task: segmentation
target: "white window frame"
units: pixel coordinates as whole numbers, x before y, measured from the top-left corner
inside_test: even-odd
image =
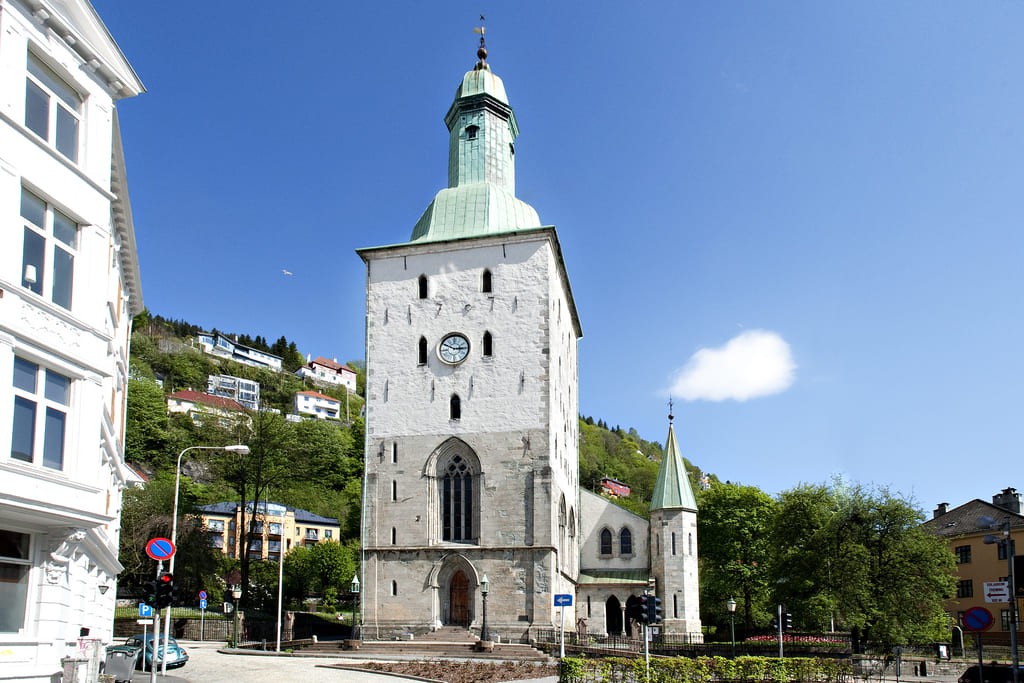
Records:
[[[67,466],[66,458],[67,454],[68,435],[70,431],[71,410],[74,388],[74,379],[37,362],[20,356],[15,356],[15,365],[19,361],[35,366],[35,385],[32,391],[15,385],[13,375],[10,381],[16,403],[19,398],[34,405],[34,414],[32,450],[28,455],[30,460],[15,457],[13,449],[13,422],[17,417],[17,412],[12,418],[12,450],[9,456],[11,460],[58,471],[65,471]],[[60,467],[55,467],[45,462],[47,415],[51,410],[61,414],[63,418],[63,431],[60,447]],[[66,403],[47,396],[46,380],[48,372],[67,381]]]
[[[84,97],[80,91],[29,50],[27,55],[26,72],[26,85],[25,126],[63,156],[76,164],[79,160],[83,126]],[[46,98],[46,121],[34,124],[29,121],[31,104],[28,95],[30,86],[37,88]],[[69,143],[60,139],[65,129],[59,125],[62,116],[69,117],[65,121],[74,122],[74,139]],[[41,123],[45,123],[45,135],[42,129]]]
[[[75,263],[78,259],[81,236],[81,224],[72,216],[56,207],[39,194],[23,186],[21,192],[22,245],[21,276],[23,287],[67,310],[73,310],[75,287]],[[55,291],[54,286],[57,279],[58,256],[70,262],[67,302],[55,300],[62,290]],[[27,260],[25,240],[33,236],[43,241],[42,262],[30,264]],[[42,207],[42,216],[36,216],[36,203]]]

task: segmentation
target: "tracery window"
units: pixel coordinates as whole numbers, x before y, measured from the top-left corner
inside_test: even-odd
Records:
[[[604,527],[600,533],[600,554],[604,556],[608,556],[612,555],[612,534],[610,530]]]
[[[460,454],[453,454],[442,472],[441,491],[441,517],[443,533],[442,539],[446,541],[466,542],[474,540],[474,482],[475,474],[469,462]]]
[[[619,540],[620,544],[620,555],[627,556],[633,554],[633,548],[631,531],[627,528],[623,528],[620,532]]]

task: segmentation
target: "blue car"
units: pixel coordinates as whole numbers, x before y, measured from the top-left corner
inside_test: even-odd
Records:
[[[122,645],[108,647],[106,652],[126,652],[135,658],[135,668],[141,668],[147,671],[153,664],[153,634],[138,634],[128,638]],[[170,636],[167,640],[167,668],[177,668],[185,665],[188,660],[188,655],[185,649],[179,646],[174,638]],[[157,668],[162,668],[162,659],[164,651],[164,638],[162,634],[157,645],[156,664]],[[145,648],[142,646],[145,641]]]

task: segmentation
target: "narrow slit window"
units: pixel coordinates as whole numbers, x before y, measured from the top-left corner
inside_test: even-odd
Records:
[[[392,596],[397,596],[398,594],[398,586],[397,581],[393,580],[391,584],[391,592]]]
[[[427,362],[427,352],[428,348],[427,341],[424,337],[420,337],[418,345],[418,365],[425,365]]]
[[[392,527],[391,532],[391,544],[394,545],[397,543],[397,529],[396,527]]]
[[[426,299],[428,296],[428,283],[426,275],[420,275],[418,279],[418,295],[420,299]]]
[[[482,293],[492,293],[492,272],[488,269],[484,269],[482,276]]]
[[[392,484],[392,491],[391,498],[392,496],[392,501],[397,501],[397,481],[393,479]]]
[[[483,357],[491,357],[493,354],[493,339],[491,334],[489,331],[484,333],[483,338]]]
[[[397,465],[398,459],[398,445],[395,441],[392,445],[392,463]]]
[[[450,400],[450,420],[457,420],[461,419],[461,399],[457,394],[453,394]]]

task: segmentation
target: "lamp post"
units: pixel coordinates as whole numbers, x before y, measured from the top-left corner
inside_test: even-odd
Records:
[[[238,603],[242,594],[242,588],[240,584],[236,584],[232,586],[231,592],[234,602],[233,614],[234,618],[233,641],[232,646],[236,648],[238,647]]]
[[[727,609],[729,613],[730,621],[731,648],[732,658],[736,657],[735,626],[735,612],[737,604],[734,598],[730,597],[726,604]]]
[[[356,575],[354,575],[350,585],[350,589],[353,595],[352,616],[352,626],[351,639],[356,640],[358,635],[357,629],[356,612],[357,605],[360,595],[360,584],[357,573]]]
[[[485,573],[480,582],[480,590],[482,597],[482,617],[481,640],[485,642],[489,640],[487,628],[487,598],[489,591],[489,582]]]
[[[171,542],[176,548],[177,542],[176,538],[182,458],[188,452],[194,450],[220,450],[248,455],[250,451],[248,446],[240,444],[222,446],[196,446],[188,447],[181,451],[177,457],[172,522]],[[169,638],[171,615],[171,607],[167,606],[165,613],[164,636],[163,644],[163,654],[161,668],[161,675],[166,676],[167,655],[167,646]],[[177,553],[170,556],[168,572],[173,576],[175,569],[175,558]]]
[[[994,544],[1003,548],[1007,560],[1008,568],[1007,578],[1009,593],[1009,617],[1010,643],[1012,662],[1012,683],[1019,683],[1019,661],[1017,632],[1018,624],[1016,586],[1014,571],[1015,542],[1011,535],[1011,527],[1009,519],[1004,519],[1000,524],[990,517],[982,517],[979,521],[994,529],[1001,528],[1003,539],[993,534],[986,535],[983,540],[985,544]]]

